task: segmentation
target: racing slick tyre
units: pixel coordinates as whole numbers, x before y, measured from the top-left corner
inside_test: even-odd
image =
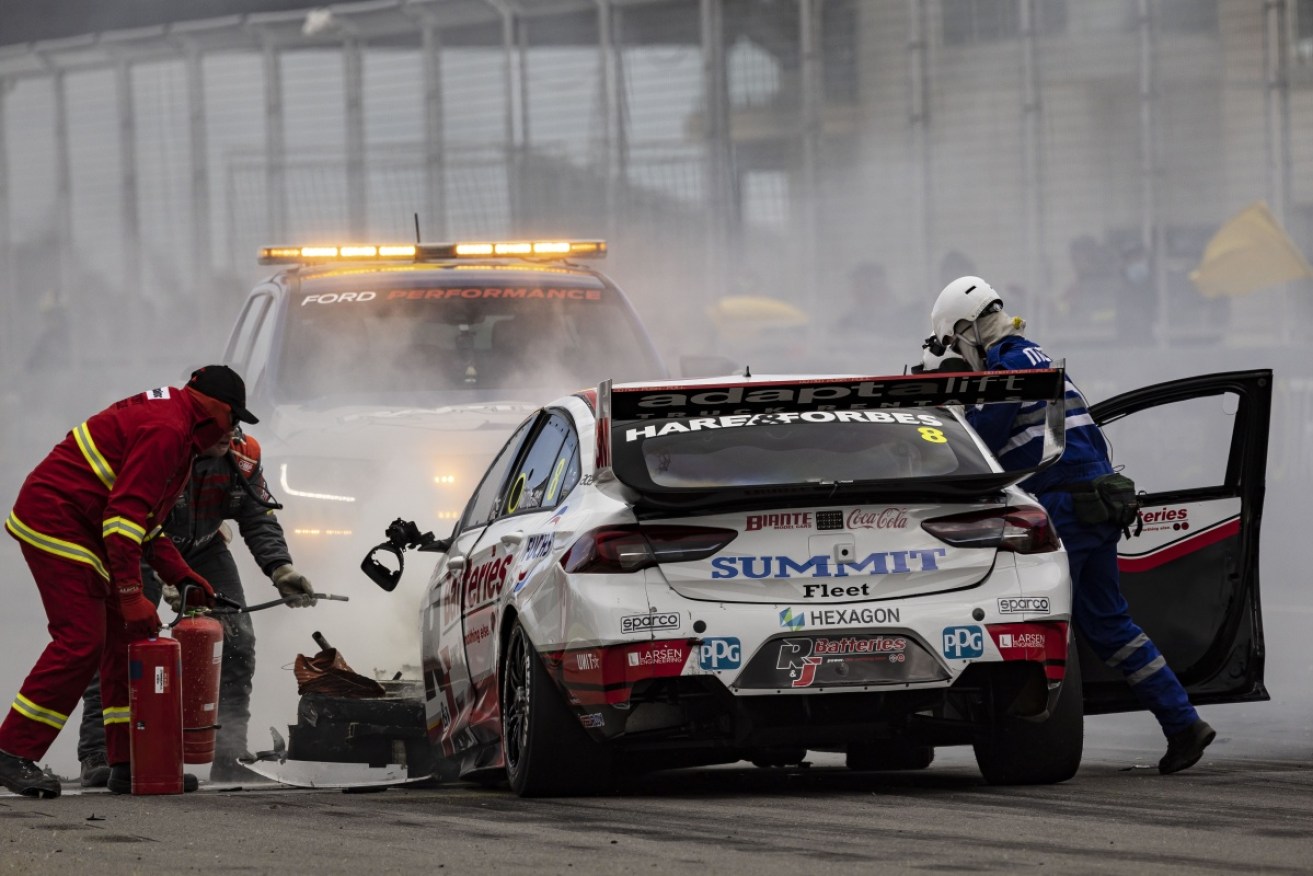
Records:
[[[917,745],[903,738],[873,742],[849,743],[846,754],[846,765],[849,770],[860,771],[918,770],[928,768],[934,759],[934,748],[930,746]]]
[[[567,704],[518,619],[512,627],[501,670],[502,742],[507,778],[512,789],[522,797],[570,796],[600,793],[610,789],[613,779],[612,754],[589,736]]]
[[[1080,667],[1073,634],[1068,650],[1065,674],[1057,702],[1046,720],[1035,722],[1000,714],[973,744],[977,764],[988,784],[1002,785],[1053,784],[1073,778],[1079,767],[1083,751],[1083,695]]]

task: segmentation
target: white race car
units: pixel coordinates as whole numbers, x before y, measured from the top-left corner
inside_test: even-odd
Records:
[[[1059,397],[1061,370],[985,374],[714,380],[602,386],[559,399],[527,419],[502,448],[446,540],[394,524],[389,551],[414,547],[442,553],[421,606],[426,725],[442,775],[509,783],[522,796],[604,791],[618,772],[747,760],[763,766],[799,763],[809,749],[845,752],[853,770],[928,767],[936,746],[971,744],[986,781],[1005,784],[1062,782],[1077,771],[1082,755],[1084,702],[1104,712],[1139,708],[1125,685],[1103,669],[1083,698],[1066,556],[1042,506],[1014,485],[1036,469],[1005,472],[962,417],[960,405]],[[1132,394],[1094,408],[1100,423],[1167,401],[1234,393],[1241,401],[1225,484],[1145,499],[1149,518],[1185,501],[1197,530],[1133,538],[1125,582],[1130,595],[1148,575],[1177,622],[1160,640],[1198,703],[1265,699],[1256,573],[1270,371],[1166,383],[1166,395]],[[1061,405],[1050,404],[1042,468],[1062,455]],[[401,574],[370,557],[362,568],[386,588]],[[1209,588],[1210,599],[1172,607],[1183,586]],[[1173,569],[1196,575],[1185,586]],[[1200,562],[1228,570],[1210,576]]]

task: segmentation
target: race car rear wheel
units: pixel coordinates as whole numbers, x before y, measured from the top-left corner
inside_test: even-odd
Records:
[[[1080,668],[1073,635],[1068,650],[1065,677],[1056,703],[1047,720],[1035,722],[1005,715],[997,717],[973,745],[978,766],[987,782],[999,785],[1052,784],[1072,778],[1079,768],[1083,751],[1083,694]]]
[[[609,789],[612,779],[611,753],[587,735],[578,718],[567,705],[518,619],[512,628],[501,668],[502,742],[508,782],[516,793],[524,797],[566,796],[599,793]]]

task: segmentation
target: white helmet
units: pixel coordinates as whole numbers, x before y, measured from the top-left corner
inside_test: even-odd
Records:
[[[996,291],[983,279],[973,276],[965,276],[954,280],[943,289],[933,305],[931,315],[932,329],[935,335],[942,343],[949,344],[956,333],[955,328],[959,321],[966,320],[973,323],[992,305],[997,303],[997,310],[1003,301]]]

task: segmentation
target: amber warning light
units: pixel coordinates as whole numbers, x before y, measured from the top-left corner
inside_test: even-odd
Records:
[[[321,264],[339,262],[421,262],[447,260],[505,258],[536,260],[564,260],[574,258],[603,258],[606,253],[606,242],[602,240],[523,240],[519,241],[479,241],[429,244],[369,244],[278,246],[261,247],[259,264]]]

